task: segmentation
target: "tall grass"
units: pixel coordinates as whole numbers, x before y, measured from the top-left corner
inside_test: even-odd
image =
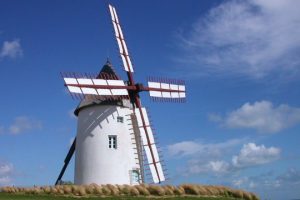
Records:
[[[4,187],[0,188],[0,192],[9,193],[32,194],[42,194],[72,196],[157,196],[161,197],[172,196],[203,196],[226,197],[230,197],[247,200],[259,200],[259,197],[253,193],[222,186],[201,185],[193,184],[184,184],[177,186],[167,185],[161,186],[144,184],[131,186],[129,185],[113,185],[109,184],[103,185],[92,184],[90,185],[69,185],[47,186],[26,188],[18,187]]]

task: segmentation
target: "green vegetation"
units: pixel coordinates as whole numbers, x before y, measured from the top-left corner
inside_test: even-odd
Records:
[[[7,200],[45,200],[50,199],[61,200],[78,199],[78,197],[82,197],[87,200],[91,199],[99,199],[99,197],[107,199],[133,199],[137,200],[154,199],[160,198],[173,200],[178,199],[184,199],[188,200],[198,198],[196,199],[211,200],[211,199],[218,200],[240,199],[249,200],[260,200],[255,194],[241,190],[236,190],[228,187],[220,186],[185,184],[178,186],[166,185],[162,186],[142,184],[133,186],[125,185],[113,185],[109,184],[105,185],[100,185],[92,184],[90,185],[84,185],[80,186],[74,185],[68,185],[48,186],[27,188],[17,187],[6,187],[0,188],[0,200],[4,199]]]

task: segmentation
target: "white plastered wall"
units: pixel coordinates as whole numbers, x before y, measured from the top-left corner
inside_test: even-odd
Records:
[[[130,170],[140,169],[134,136],[132,128],[130,115],[133,111],[129,109],[130,108],[112,105],[96,105],[81,109],[78,116],[78,121],[76,145],[75,158],[75,178],[74,182],[78,185],[95,183],[98,184],[138,184],[131,181]],[[117,135],[117,149],[109,148],[109,135]],[[117,116],[121,116],[124,120],[123,123],[117,121]]]

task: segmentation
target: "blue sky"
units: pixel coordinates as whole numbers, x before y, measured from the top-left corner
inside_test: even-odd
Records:
[[[299,90],[300,64],[300,15],[298,11],[300,2],[295,0],[262,0],[246,1],[230,0],[200,1],[196,0],[180,1],[136,1],[109,1],[116,7],[134,66],[136,80],[145,83],[148,76],[177,78],[186,80],[188,91],[187,103],[183,104],[151,102],[147,94],[141,94],[143,103],[149,109],[163,152],[171,184],[187,183],[222,184],[257,192],[261,197],[270,199],[285,199],[300,198],[300,152],[299,148],[300,114],[300,94]],[[72,139],[76,132],[76,118],[71,115],[78,102],[67,94],[60,76],[60,72],[98,73],[108,56],[118,73],[125,78],[114,37],[106,1],[20,1],[14,0],[0,2],[0,88],[1,92],[0,117],[0,185],[44,185],[53,184],[61,168]],[[73,160],[65,175],[64,180],[73,180]]]

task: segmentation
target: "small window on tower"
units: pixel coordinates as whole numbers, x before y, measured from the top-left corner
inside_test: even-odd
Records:
[[[117,149],[117,136],[115,135],[110,135],[108,136],[109,140],[109,148],[112,149]]]
[[[123,123],[124,122],[124,118],[120,116],[117,117],[117,122]]]

